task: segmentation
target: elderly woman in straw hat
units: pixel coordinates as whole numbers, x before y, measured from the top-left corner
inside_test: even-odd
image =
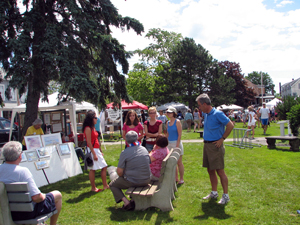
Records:
[[[25,136],[38,135],[44,135],[44,133],[41,127],[41,126],[43,123],[43,121],[41,119],[37,118],[27,130]],[[26,149],[25,139],[23,138],[22,144],[23,146],[23,150],[27,150]]]

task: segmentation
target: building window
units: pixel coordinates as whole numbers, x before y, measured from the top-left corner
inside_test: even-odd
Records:
[[[11,99],[9,100],[13,101],[16,101],[17,100],[16,97],[16,90],[15,89],[11,89],[10,93],[11,91],[10,95],[11,93]]]
[[[300,83],[298,83],[298,89],[300,89]]]
[[[297,93],[293,93],[293,96],[296,97],[297,97]]]
[[[0,84],[0,89],[2,100],[5,101],[5,86],[2,84]]]

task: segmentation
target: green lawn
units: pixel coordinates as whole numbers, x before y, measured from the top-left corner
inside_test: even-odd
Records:
[[[231,200],[227,206],[221,206],[214,202],[201,199],[211,191],[206,169],[202,168],[202,143],[184,143],[184,153],[183,160],[185,168],[185,184],[179,187],[176,196],[176,200],[173,201],[174,211],[166,212],[153,208],[143,211],[125,212],[121,210],[122,204],[116,204],[110,190],[95,194],[90,192],[90,186],[87,173],[41,188],[44,193],[55,189],[62,191],[63,197],[63,208],[58,223],[63,224],[179,224],[295,224],[300,224],[300,217],[295,211],[300,208],[299,188],[300,184],[300,153],[278,150],[268,150],[266,146],[249,149],[242,149],[226,146],[226,171],[229,181],[229,192]],[[120,150],[120,145],[109,145],[104,153],[108,164],[117,166]],[[96,180],[98,187],[102,187],[99,171]],[[221,184],[218,188],[221,195]]]

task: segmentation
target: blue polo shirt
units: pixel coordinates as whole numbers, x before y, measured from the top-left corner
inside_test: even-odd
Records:
[[[214,108],[207,114],[208,113],[203,113],[204,119],[204,132],[203,137],[205,141],[215,141],[221,139],[225,131],[225,127],[228,123],[231,120],[221,111],[217,110]]]

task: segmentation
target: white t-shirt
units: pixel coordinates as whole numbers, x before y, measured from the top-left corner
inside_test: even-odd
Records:
[[[269,117],[270,110],[267,108],[261,108],[259,112],[261,115],[261,119],[268,119]]]
[[[255,113],[252,111],[250,111],[248,115],[249,116],[248,121],[248,123],[255,123],[255,117],[254,119]],[[252,118],[250,116],[251,114]]]
[[[15,182],[28,182],[30,193],[31,196],[37,195],[37,194],[41,193],[41,192],[36,185],[32,175],[28,168],[13,164],[9,164],[3,163],[5,164],[0,165],[0,181],[5,183],[6,184],[12,183]]]

